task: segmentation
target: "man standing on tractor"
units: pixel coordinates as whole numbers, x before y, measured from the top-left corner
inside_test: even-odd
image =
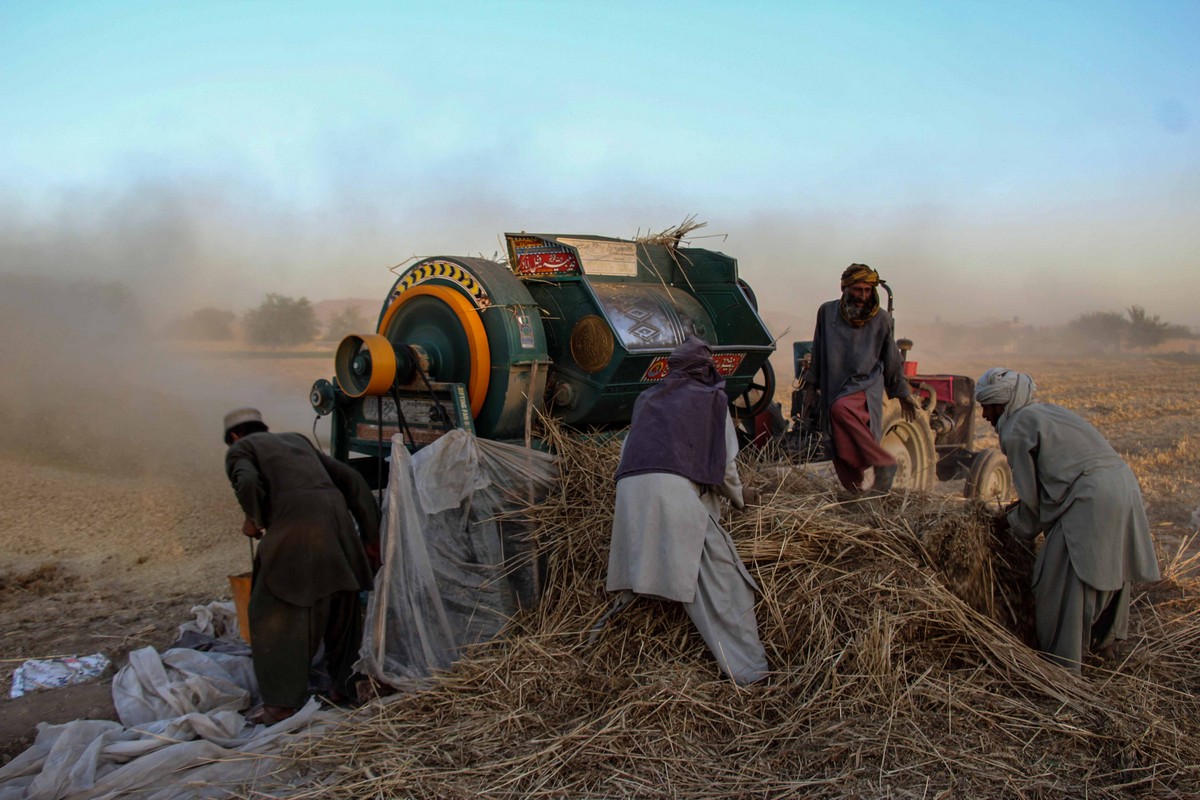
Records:
[[[1003,368],[992,368],[980,377],[975,390],[983,415],[996,430],[1011,469],[1018,500],[996,519],[997,530],[1009,530],[1017,537],[1031,542],[1041,532],[1046,535],[1034,565],[1032,575],[1038,644],[1054,661],[1078,673],[1087,647],[1107,658],[1118,641],[1127,637],[1131,582],[1156,581],[1160,575],[1137,480],[1128,466],[1093,426],[1066,408],[1033,400],[1036,385],[1028,375]]]
[[[898,467],[896,459],[881,446],[884,393],[899,400],[905,420],[914,421],[920,408],[903,373],[902,359],[894,338],[892,317],[881,307],[878,288],[882,282],[877,272],[864,264],[851,264],[841,275],[842,297],[822,304],[817,315],[810,367],[804,378],[808,388],[804,402],[805,416],[820,395],[832,441],[834,469],[842,485],[853,494],[861,493],[866,468],[874,468],[873,491],[885,493],[891,490]]]
[[[362,632],[359,592],[371,588],[373,571],[379,567],[379,508],[364,478],[353,469],[318,451],[305,436],[295,433],[270,434],[257,409],[241,407],[225,416],[226,471],[245,516],[242,534],[261,541],[254,562],[249,611],[252,662],[264,705],[247,716],[252,723],[274,724],[294,714],[307,701],[310,665],[323,640],[334,701],[353,700],[352,667],[357,658]]]

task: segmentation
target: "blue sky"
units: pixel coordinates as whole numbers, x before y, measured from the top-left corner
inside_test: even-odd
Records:
[[[719,239],[704,241],[739,258],[743,275],[766,297],[764,304],[807,316],[836,290],[837,274],[852,260],[873,264],[891,281],[907,313],[961,320],[984,314],[1048,323],[1086,311],[1140,304],[1170,320],[1200,327],[1194,298],[1200,288],[1200,3],[771,3],[649,2],[245,3],[9,2],[0,11],[0,269],[120,277],[172,309],[198,304],[255,305],[265,291],[322,298],[384,295],[391,281],[386,268],[412,255],[492,253],[502,231],[524,229],[628,236],[697,215]]]

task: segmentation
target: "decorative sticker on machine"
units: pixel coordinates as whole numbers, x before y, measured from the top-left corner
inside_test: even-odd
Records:
[[[744,359],[746,353],[716,353],[712,355],[714,363],[719,374],[726,377],[730,376],[737,370]]]
[[[744,359],[747,353],[715,353],[713,357],[714,364],[718,373],[724,377],[734,374]],[[669,372],[667,356],[657,356],[652,361],[641,378],[641,382],[655,382],[663,379]]]
[[[579,266],[574,255],[567,247],[538,237],[522,236],[509,236],[508,239],[515,264],[512,270],[519,275],[552,275],[579,274]]]
[[[438,278],[450,281],[463,289],[478,308],[488,308],[491,304],[491,300],[485,288],[469,271],[460,265],[438,260],[434,260],[415,265],[406,272],[393,290],[388,300],[389,306],[405,291],[421,283]]]

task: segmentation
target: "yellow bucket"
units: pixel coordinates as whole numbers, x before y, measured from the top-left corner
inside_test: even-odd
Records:
[[[237,575],[228,576],[236,611],[241,638],[249,644],[251,636],[250,632],[248,608],[250,599],[252,582],[252,573],[247,572]]]

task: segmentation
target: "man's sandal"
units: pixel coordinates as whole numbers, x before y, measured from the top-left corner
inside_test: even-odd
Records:
[[[272,706],[260,704],[245,714],[245,719],[252,724],[260,724],[271,726],[289,718],[295,714],[297,709],[284,707]]]

